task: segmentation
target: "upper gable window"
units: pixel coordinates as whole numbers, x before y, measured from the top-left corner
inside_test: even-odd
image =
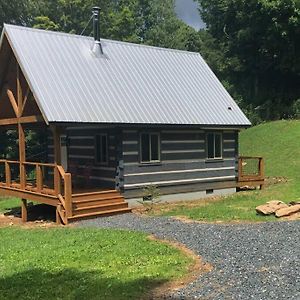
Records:
[[[140,137],[140,157],[141,163],[145,163],[160,162],[160,137],[158,133],[142,133]]]
[[[207,158],[210,159],[221,159],[222,157],[222,134],[220,133],[208,133],[207,136]]]

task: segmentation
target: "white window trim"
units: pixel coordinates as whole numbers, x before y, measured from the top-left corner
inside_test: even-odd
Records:
[[[109,156],[108,149],[109,151],[108,142],[108,134],[104,133],[99,134],[95,135],[95,160],[96,164],[101,165],[108,165],[109,160]],[[106,160],[104,161],[98,161],[98,150],[102,150],[102,139],[103,135],[106,139]],[[101,149],[97,149],[97,139],[100,138],[100,147]]]
[[[210,132],[206,134],[206,155],[207,153],[206,158],[209,160],[218,160],[223,159],[223,137],[222,133],[212,132]],[[209,151],[208,150],[208,136],[209,134],[213,134],[214,138],[214,156],[213,158],[209,158],[208,155]],[[221,155],[220,157],[216,157],[215,151],[216,153],[215,144],[215,139],[216,135],[219,135],[220,137],[220,143],[221,143],[220,147],[220,151]]]
[[[141,132],[140,135],[140,163],[143,164],[147,164],[160,163],[161,161],[161,144],[160,133],[154,132]],[[143,161],[142,158],[142,135],[144,134],[148,134],[149,136],[149,150],[150,160],[148,161]],[[152,160],[151,157],[151,136],[154,135],[158,136],[158,160]]]

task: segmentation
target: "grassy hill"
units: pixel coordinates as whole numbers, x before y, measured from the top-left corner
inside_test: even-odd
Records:
[[[282,120],[263,124],[251,128],[241,132],[240,137],[240,151],[241,155],[250,155],[263,156],[265,159],[265,166],[266,176],[271,177],[283,177],[287,178],[288,182],[284,184],[277,184],[266,189],[260,196],[268,200],[272,198],[273,199],[287,201],[300,200],[300,121],[290,121]]]
[[[246,130],[242,131],[240,135],[240,151],[241,155],[263,156],[265,158],[266,168],[266,176],[284,176],[293,179],[300,178],[300,121],[277,121],[259,125]]]

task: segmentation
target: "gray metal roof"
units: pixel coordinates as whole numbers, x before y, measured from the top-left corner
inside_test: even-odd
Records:
[[[168,124],[246,126],[250,125],[249,121],[208,66],[200,54],[102,39],[104,57],[97,57],[90,51],[93,44],[93,38],[34,29],[10,25],[4,25],[4,31],[9,41],[47,122],[73,122],[147,124]]]

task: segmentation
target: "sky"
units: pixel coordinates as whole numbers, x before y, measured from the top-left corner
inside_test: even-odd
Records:
[[[184,21],[189,25],[195,28],[196,29],[204,28],[205,26],[199,14],[198,7],[198,3],[193,1],[194,0],[176,0],[176,12],[180,19]]]

